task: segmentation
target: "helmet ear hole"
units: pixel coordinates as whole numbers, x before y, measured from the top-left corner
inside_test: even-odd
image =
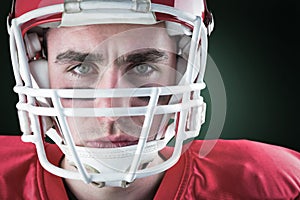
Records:
[[[27,54],[29,58],[29,59],[33,59],[36,55],[36,54],[42,50],[41,43],[39,39],[39,37],[37,33],[27,33],[29,34],[25,34],[24,38]]]
[[[36,87],[41,88],[49,88],[50,86],[49,82],[48,69],[48,64],[47,60],[43,59],[38,59],[40,60],[35,60],[30,62],[29,65],[30,71],[33,79],[35,83],[33,83]]]

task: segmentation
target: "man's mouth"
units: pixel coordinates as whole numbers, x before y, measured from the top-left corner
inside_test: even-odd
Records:
[[[110,136],[108,137],[104,137],[93,140],[86,141],[84,142],[84,146],[94,148],[114,148],[128,146],[132,145],[136,145],[138,142],[138,141],[136,137],[120,136]]]

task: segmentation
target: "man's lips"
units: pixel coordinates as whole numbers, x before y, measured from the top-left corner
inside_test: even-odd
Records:
[[[90,140],[84,142],[84,146],[88,147],[97,148],[112,148],[128,146],[137,144],[138,142],[137,138],[133,137],[123,136],[107,136],[109,137],[104,137],[96,139]]]

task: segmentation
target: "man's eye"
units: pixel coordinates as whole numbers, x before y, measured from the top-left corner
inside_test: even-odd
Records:
[[[79,64],[78,64],[70,68],[68,71],[75,75],[83,76],[88,75],[94,73],[95,73],[95,67],[94,67],[90,64],[85,63],[81,63]]]
[[[90,66],[81,64],[79,65],[77,65],[73,70],[75,73],[83,75],[87,74],[92,70]]]
[[[152,66],[148,64],[144,63],[142,64],[136,65],[132,67],[132,72],[136,73],[134,74],[144,75],[144,76],[149,74],[153,72],[155,70],[153,66]]]

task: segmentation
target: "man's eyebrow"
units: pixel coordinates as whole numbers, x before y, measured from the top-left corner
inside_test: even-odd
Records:
[[[93,61],[102,62],[103,60],[103,55],[101,54],[91,53],[79,52],[71,50],[68,50],[62,53],[59,53],[56,57],[55,63],[63,63],[76,62]]]
[[[167,54],[163,51],[157,50],[159,49],[150,48],[148,49],[141,49],[131,52],[126,55],[121,56],[115,60],[115,63],[120,66],[126,63],[134,63],[151,62],[153,63],[165,60],[169,59],[168,58]],[[100,63],[104,61],[103,55],[102,54],[92,53],[79,52],[71,50],[67,50],[67,51],[58,54],[56,57],[55,63],[62,63],[79,62],[81,63],[85,61],[96,61]]]
[[[149,62],[153,62],[153,63],[165,60],[169,59],[168,58],[167,54],[163,51],[157,50],[159,49],[150,48],[148,49],[141,49],[131,52],[126,55],[120,57],[116,60],[116,64],[121,65],[125,63],[136,63]]]

